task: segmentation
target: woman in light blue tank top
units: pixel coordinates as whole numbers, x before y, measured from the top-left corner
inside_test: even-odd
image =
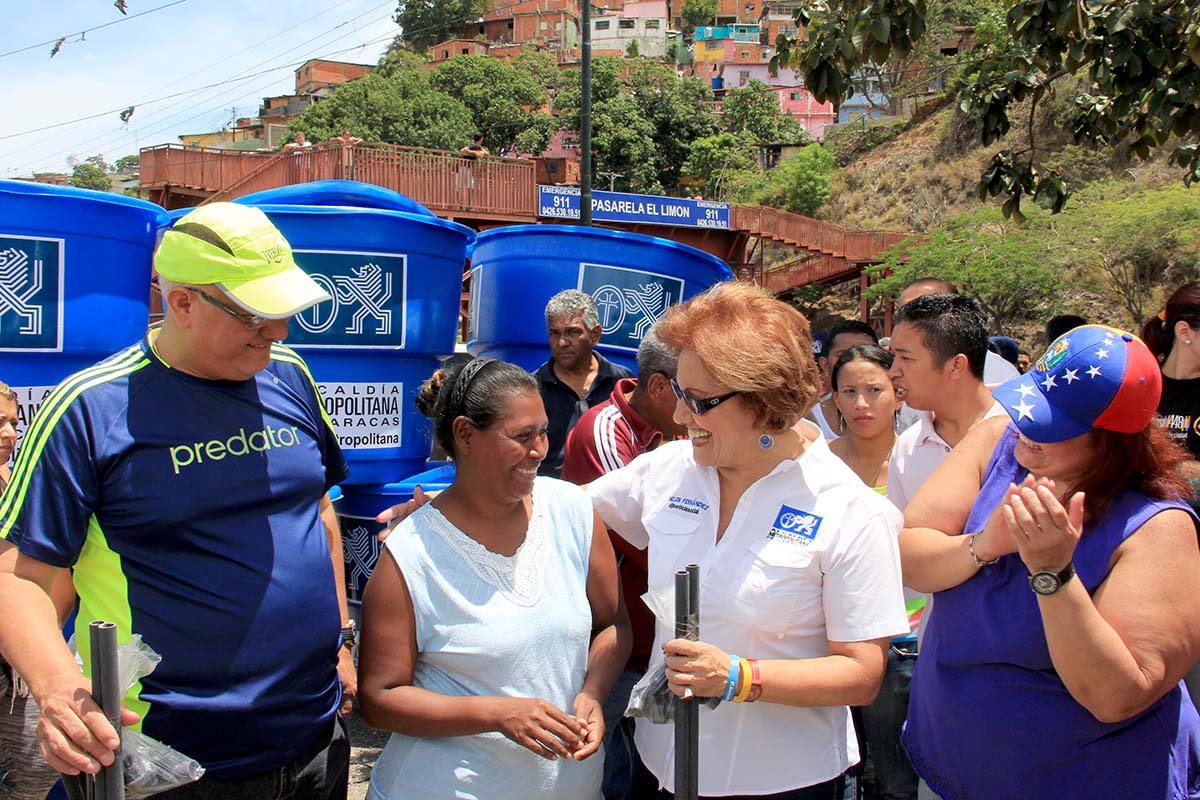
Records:
[[[457,463],[455,484],[392,530],[365,594],[358,685],[365,722],[393,733],[371,774],[370,800],[437,798],[598,800],[602,776],[604,727],[601,706],[628,655],[632,637],[620,596],[612,546],[584,491],[574,485],[535,475],[547,448],[547,420],[534,378],[516,365],[479,358],[451,373],[440,372],[422,388],[417,407],[435,419],[435,438]]]

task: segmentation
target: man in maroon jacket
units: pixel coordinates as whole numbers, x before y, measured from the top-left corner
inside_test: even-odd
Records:
[[[618,381],[609,399],[586,411],[567,437],[562,468],[562,479],[585,485],[601,475],[621,467],[662,442],[685,435],[685,429],[673,420],[676,398],[669,382],[675,376],[678,354],[660,341],[652,327],[643,338],[637,354],[638,378]],[[625,602],[632,622],[634,641],[630,658],[603,708],[608,732],[603,792],[606,800],[630,799],[634,748],[631,720],[622,720],[633,684],[644,674],[654,640],[654,618],[641,599],[647,588],[646,551],[637,549],[609,531],[617,555]]]

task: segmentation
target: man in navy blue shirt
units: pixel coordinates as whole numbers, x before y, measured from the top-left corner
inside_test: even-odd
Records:
[[[341,544],[328,492],[348,471],[313,380],[300,356],[281,345],[291,316],[330,297],[295,264],[289,244],[259,209],[215,203],[188,214],[166,233],[155,257],[165,308],[164,324],[135,345],[65,380],[47,398],[29,428],[0,511],[0,649],[27,682],[42,711],[37,734],[47,762],[66,775],[93,774],[112,761],[118,737],[90,696],[90,684],[63,643],[47,592],[57,572],[71,567],[80,601],[80,653],[88,664],[86,623],[97,618],[115,622],[121,643],[136,633],[163,657],[159,666],[126,694],[121,721],[199,761],[207,772],[199,782],[161,795],[165,798],[345,798],[350,748],[338,715],[355,691],[353,661],[342,641],[346,619]]]
[[[539,474],[559,478],[567,436],[585,411],[610,397],[617,381],[635,377],[628,368],[614,364],[594,351],[602,332],[597,308],[589,295],[579,290],[565,290],[552,297],[545,309],[551,358],[535,372],[549,423],[547,453],[539,468]]]

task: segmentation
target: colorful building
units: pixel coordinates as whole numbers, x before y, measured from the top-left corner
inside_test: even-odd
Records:
[[[621,56],[629,52],[631,44],[636,42],[637,54],[644,57],[663,58],[667,52],[668,6],[666,0],[643,0],[624,4],[620,11],[603,13],[592,17],[592,51],[594,56],[610,55]]]

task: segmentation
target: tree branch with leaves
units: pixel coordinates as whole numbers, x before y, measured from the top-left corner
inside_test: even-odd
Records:
[[[975,123],[984,146],[997,142],[1010,131],[1015,105],[1027,100],[1034,106],[1064,77],[1078,74],[1086,78],[1084,88],[1076,93],[1067,126],[1076,142],[1123,149],[1146,160],[1157,147],[1171,146],[1170,161],[1183,168],[1183,180],[1189,185],[1200,178],[1200,3],[1183,0],[1010,0],[1004,20],[1010,46],[985,48],[971,53],[979,67],[959,89],[960,109]],[[817,100],[839,103],[853,95],[855,73],[869,63],[882,64],[911,53],[927,32],[926,0],[805,0],[794,14],[797,25],[805,29],[804,39],[780,37],[772,68],[791,66],[800,71]],[[1060,172],[1040,169],[1035,142],[1029,139],[1023,149],[1006,148],[996,153],[977,184],[980,199],[1005,195],[1004,216],[1022,220],[1020,205],[1024,197],[1055,213],[1063,208],[1072,190]]]

